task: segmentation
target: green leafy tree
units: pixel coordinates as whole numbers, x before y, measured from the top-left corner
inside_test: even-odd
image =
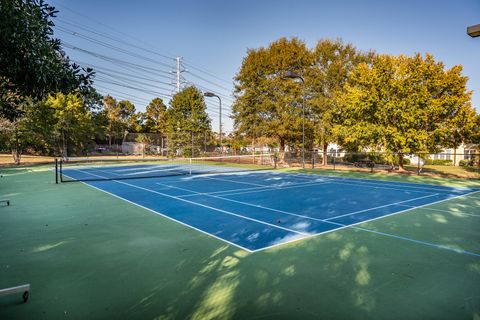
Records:
[[[35,99],[41,99],[52,93],[60,91],[66,93],[76,90],[87,93],[92,90],[91,83],[94,74],[92,69],[81,69],[77,64],[72,64],[61,49],[61,44],[59,40],[52,37],[54,25],[52,19],[56,14],[55,8],[42,1],[30,0],[2,0],[0,4],[0,97],[0,115],[12,121],[21,116],[22,112],[20,105],[11,99],[3,99],[7,96],[16,95],[22,99],[29,96]]]
[[[145,157],[145,149],[147,145],[151,144],[152,140],[148,135],[141,133],[136,137],[136,139],[134,140],[142,145],[142,157]]]
[[[298,148],[302,140],[302,84],[291,80],[282,79],[285,71],[289,70],[304,75],[307,68],[311,65],[312,56],[304,43],[296,38],[289,39],[281,38],[265,48],[251,49],[247,52],[247,56],[243,60],[242,65],[235,78],[235,94],[236,98],[232,110],[235,129],[238,134],[245,134],[254,139],[262,136],[271,137],[278,139],[282,154],[286,145]],[[312,145],[312,129],[311,122],[306,123],[307,143]]]
[[[166,132],[167,120],[166,116],[167,114],[167,108],[162,99],[158,98],[154,98],[149,104],[146,108],[145,112],[141,114],[142,124],[142,131],[150,133],[160,133],[164,134]]]
[[[106,95],[103,100],[103,109],[108,120],[107,130],[107,134],[109,141],[110,148],[113,140],[122,139],[127,132],[135,132],[138,130],[139,122],[138,117],[135,111],[135,106],[131,102],[124,100],[117,102],[112,96]]]
[[[200,90],[192,86],[190,86],[175,94],[170,101],[170,106],[167,112],[167,120],[168,146],[171,152],[177,153],[181,152],[185,156],[191,156],[198,155],[204,143],[205,135],[211,133],[211,121],[206,111],[206,105],[204,101],[203,95]]]
[[[323,153],[323,164],[327,165],[327,148],[329,143],[336,142],[336,138],[332,130],[333,125],[332,121],[335,110],[335,102],[337,95],[341,94],[350,73],[359,63],[371,61],[374,54],[371,52],[364,53],[359,51],[351,44],[344,44],[341,39],[333,40],[326,39],[319,41],[313,51],[313,63],[307,72],[307,81],[309,84],[309,96],[308,105],[311,110],[311,119],[314,125],[315,143],[320,146]]]
[[[27,109],[20,123],[20,130],[23,135],[24,144],[30,146],[43,154],[48,154],[59,155],[67,157],[73,154],[82,154],[93,140],[94,134],[94,129],[92,121],[92,113],[90,109],[84,102],[82,96],[78,93],[65,94],[61,93],[57,93],[39,102],[35,103],[33,107]]]
[[[117,111],[118,119],[122,125],[123,129],[131,132],[137,132],[139,128],[140,123],[139,122],[139,116],[135,108],[134,104],[127,100],[120,100],[117,105]]]
[[[475,134],[478,134],[479,126],[478,128],[477,120],[478,116],[475,109],[468,103],[465,103],[458,108],[450,118],[445,121],[443,125],[438,128],[435,132],[436,140],[434,140],[438,145],[453,149],[453,163],[456,164],[457,153],[457,148],[463,143],[475,143]]]
[[[452,128],[452,121],[469,103],[471,94],[466,88],[467,78],[461,74],[462,68],[457,65],[446,71],[442,62],[436,62],[430,54],[423,57],[417,53],[414,57],[381,55],[375,58],[370,66],[364,63],[358,65],[350,75],[345,87],[345,92],[337,98],[339,108],[335,114],[336,125],[334,129],[342,145],[349,149],[368,149],[398,153],[400,169],[403,168],[403,155],[422,152],[438,152],[446,142],[439,138],[445,136],[445,128]],[[458,121],[454,126],[461,125]]]

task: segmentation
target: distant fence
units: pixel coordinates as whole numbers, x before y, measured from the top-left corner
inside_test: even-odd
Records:
[[[91,144],[81,154],[69,155],[73,156],[117,155],[119,156],[128,155],[157,156],[174,157],[194,157],[209,156],[232,155],[247,155],[255,153],[259,154],[273,152],[269,149],[264,147],[258,147],[254,148],[249,145],[248,147],[231,146],[225,138],[221,147],[217,137],[213,137],[211,133],[187,133],[170,134],[144,133],[128,133],[123,136],[118,136],[110,138],[107,137],[101,141],[97,141]]]
[[[431,168],[435,166],[458,166],[467,168],[473,171],[480,171],[480,153],[459,153],[455,154],[451,153],[420,153],[416,154],[398,153],[374,152],[356,152],[358,153],[340,151],[330,152],[326,152],[326,161],[324,162],[324,153],[319,151],[306,151],[303,159],[300,151],[298,152],[287,152],[281,157],[279,165],[289,167],[322,168],[326,168],[336,170],[352,170],[376,172],[383,171],[399,171],[401,168],[401,162],[406,170],[420,174],[427,168]]]

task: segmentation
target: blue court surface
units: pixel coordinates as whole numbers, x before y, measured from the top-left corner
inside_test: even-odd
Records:
[[[189,175],[142,179],[116,180],[100,180],[111,176],[110,170],[118,171],[118,167],[110,168],[106,167],[101,169],[65,169],[64,174],[74,179],[98,178],[98,181],[90,181],[84,182],[91,186],[214,237],[251,252],[257,251],[384,217],[478,191],[473,189],[446,187],[432,185],[322,176],[310,174],[283,173],[277,171],[235,172],[223,174]],[[141,166],[138,170],[145,170],[145,166]]]

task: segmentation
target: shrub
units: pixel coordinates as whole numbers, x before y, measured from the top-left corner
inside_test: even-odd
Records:
[[[463,167],[473,167],[474,165],[474,160],[472,159],[469,160],[465,159],[459,161],[459,165]]]
[[[425,162],[426,165],[453,165],[452,160],[444,160],[436,159],[438,160],[427,159]]]

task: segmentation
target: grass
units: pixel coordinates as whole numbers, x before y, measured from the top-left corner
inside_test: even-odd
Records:
[[[80,183],[54,184],[51,166],[3,168],[0,183],[0,198],[10,198],[12,206],[0,208],[0,288],[26,283],[32,284],[31,300],[23,305],[20,296],[0,297],[0,319],[317,319],[479,319],[480,312],[480,257],[450,251],[349,228],[252,254],[241,250]],[[418,209],[360,225],[368,229],[473,252],[480,253],[480,239],[478,234],[480,198],[479,193],[427,207],[436,210]],[[296,170],[301,172],[396,181],[477,187],[479,181],[406,175],[318,170]]]
[[[453,166],[447,165],[426,165],[422,170],[422,175],[429,175],[445,177],[450,178],[457,178],[476,179],[480,179],[480,168],[470,167]],[[407,170],[408,169],[415,172],[416,168],[407,166]]]
[[[55,158],[54,157],[40,156],[22,155],[21,160],[21,165],[26,166],[34,164],[38,164],[51,163],[53,162]],[[0,154],[0,166],[14,166],[16,165],[14,161],[13,156],[10,154]]]

